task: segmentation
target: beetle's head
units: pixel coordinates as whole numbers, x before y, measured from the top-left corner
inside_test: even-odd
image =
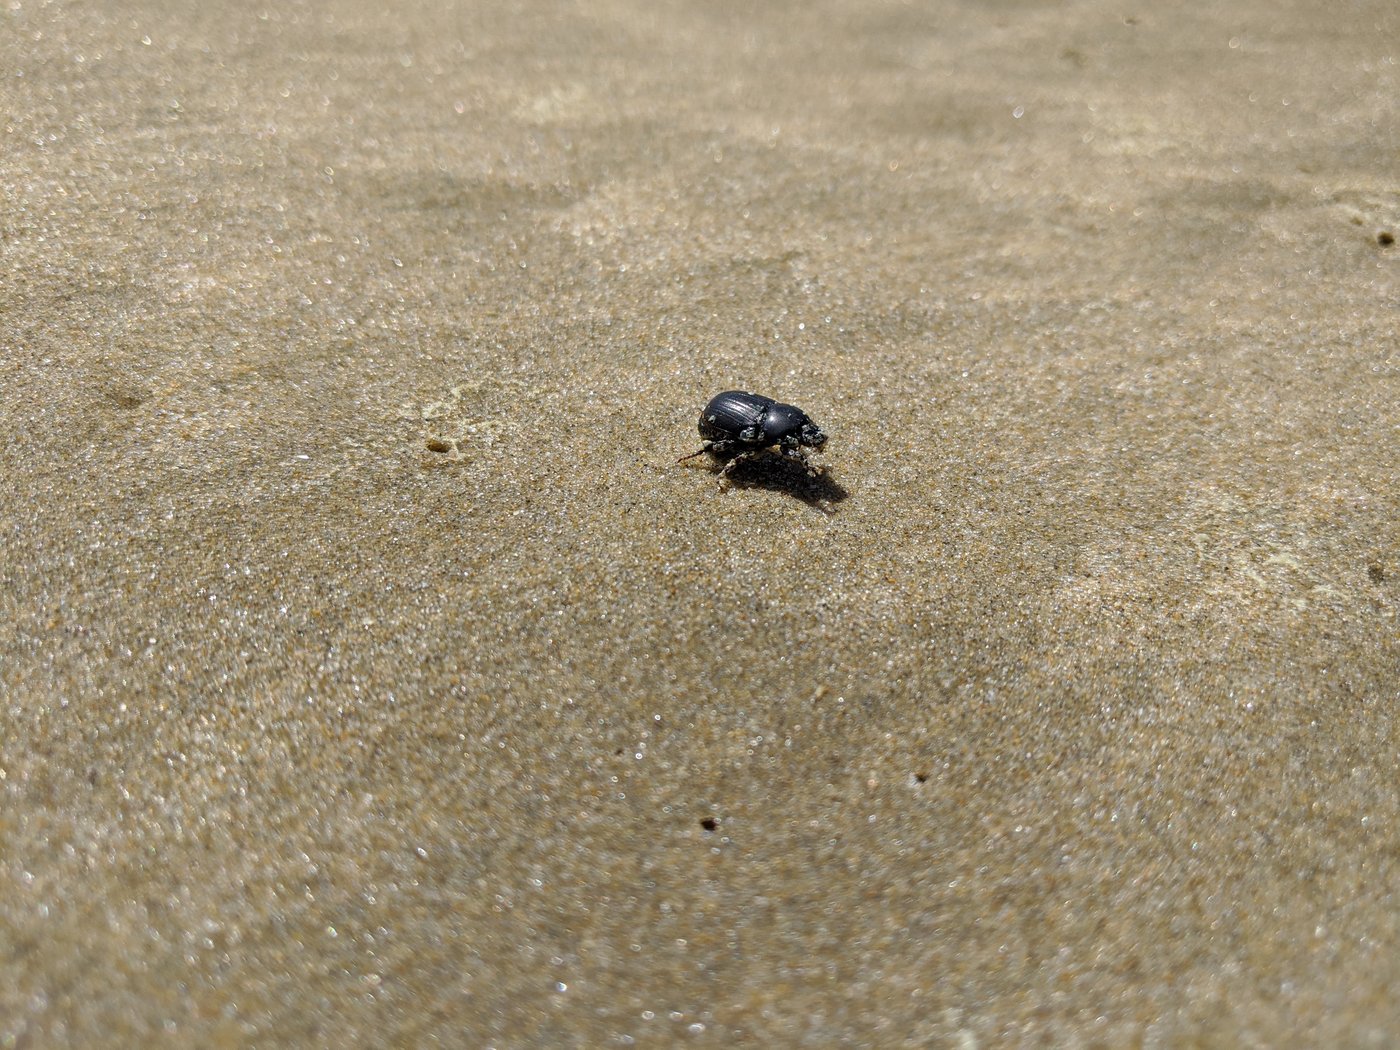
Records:
[[[827,436],[802,410],[794,406],[776,402],[768,410],[763,421],[764,437],[770,442],[793,448],[800,446],[819,448],[826,442]]]
[[[763,436],[766,441],[787,446],[794,446],[803,442],[804,426],[811,426],[810,420],[802,411],[794,406],[781,403],[773,403],[768,409],[762,421]]]

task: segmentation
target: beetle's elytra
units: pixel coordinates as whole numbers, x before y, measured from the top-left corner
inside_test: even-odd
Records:
[[[801,409],[758,394],[742,391],[725,391],[712,398],[699,415],[698,430],[704,442],[700,450],[679,460],[689,459],[707,452],[722,458],[730,457],[720,475],[726,479],[736,466],[753,458],[765,449],[776,446],[781,455],[799,462],[813,477],[819,471],[806,460],[804,448],[820,449],[828,437]]]

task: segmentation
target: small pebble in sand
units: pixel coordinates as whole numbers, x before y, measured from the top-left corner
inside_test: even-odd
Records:
[[[428,450],[435,453],[448,453],[451,449],[451,444],[443,439],[435,438],[426,439],[425,445]]]
[[[1379,246],[1384,247],[1389,247],[1393,245],[1395,240],[1393,232],[1389,230],[1381,230],[1376,235],[1376,241]]]

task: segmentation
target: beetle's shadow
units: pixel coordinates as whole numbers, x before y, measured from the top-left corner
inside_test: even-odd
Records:
[[[777,455],[767,454],[739,463],[728,475],[729,481],[735,489],[759,488],[784,493],[827,515],[835,514],[837,505],[849,498],[849,492],[827,472],[811,477],[799,463]],[[720,461],[715,473],[723,468],[724,462]]]

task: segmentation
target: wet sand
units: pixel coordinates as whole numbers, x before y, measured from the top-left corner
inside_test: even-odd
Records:
[[[450,4],[86,4],[13,0],[0,15],[0,1047],[457,1045],[1386,1046],[1400,1039],[1400,401],[1397,140],[1400,16],[1388,1],[1123,11],[1097,3]],[[765,466],[724,493],[691,453],[700,405],[731,386],[799,403],[832,435],[819,484]]]

